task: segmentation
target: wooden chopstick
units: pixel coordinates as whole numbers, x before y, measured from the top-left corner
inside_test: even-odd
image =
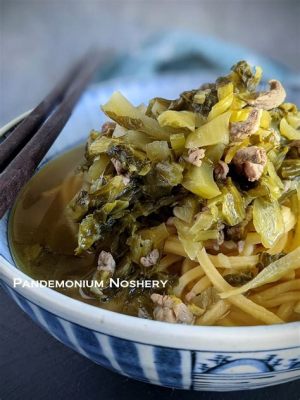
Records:
[[[103,58],[100,54],[95,52],[92,56],[86,57],[77,64],[78,71],[73,81],[64,86],[64,92],[57,91],[61,100],[49,117],[40,116],[39,119],[45,121],[36,132],[32,133],[35,118],[33,117],[26,127],[29,127],[30,133],[25,130],[25,136],[34,135],[27,143],[17,154],[0,175],[0,219],[12,204],[21,188],[30,178],[33,174],[36,168],[67,122],[78,99],[98,68]],[[56,102],[53,97],[49,96],[52,104]],[[49,104],[51,102],[46,102],[48,109],[52,109]],[[10,135],[15,135],[13,131]],[[70,71],[75,70],[76,66]],[[34,110],[27,118],[35,111]]]

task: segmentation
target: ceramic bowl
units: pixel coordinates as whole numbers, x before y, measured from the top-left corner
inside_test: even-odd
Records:
[[[48,288],[13,287],[14,278],[29,279],[18,268],[13,261],[7,238],[7,225],[9,212],[0,222],[0,281],[2,287],[20,307],[26,313],[37,323],[61,342],[98,364],[131,378],[154,384],[181,389],[220,391],[230,391],[260,388],[294,380],[300,377],[300,322],[270,326],[244,327],[208,327],[177,325],[148,320],[127,316],[97,308],[67,297]],[[212,77],[189,75],[190,76],[172,75],[141,80],[116,80],[90,87],[82,97],[66,127],[51,148],[43,162],[46,162],[64,151],[86,140],[87,135],[91,128],[99,128],[104,118],[98,106],[106,101],[114,90],[121,90],[133,103],[138,104],[155,96],[176,97],[181,91],[198,86]]]

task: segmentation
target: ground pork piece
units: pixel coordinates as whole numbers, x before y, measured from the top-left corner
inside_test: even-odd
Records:
[[[184,159],[191,164],[196,165],[194,166],[200,167],[202,164],[202,159],[204,158],[205,154],[205,149],[199,148],[193,148],[188,150],[188,156]]]
[[[110,277],[114,274],[116,266],[115,260],[110,252],[102,251],[101,251],[98,257],[97,269],[93,275],[92,281],[103,281],[101,282],[105,284],[105,288],[106,286]],[[98,286],[94,285],[92,285],[90,289],[92,293],[94,293],[96,296],[103,297],[103,291]]]
[[[179,299],[174,296],[166,295],[161,295],[154,292],[151,296],[151,300],[154,302],[155,306],[153,313],[154,319],[159,321],[163,321],[173,323],[193,324],[195,318],[193,314],[185,304]]]
[[[243,240],[239,240],[241,241],[238,241],[237,245],[239,254],[241,254],[243,252],[245,245],[245,241]]]
[[[253,182],[259,180],[262,175],[264,167],[264,165],[252,163],[247,161],[244,165],[244,173],[248,180],[248,181]]]
[[[117,175],[121,176],[125,185],[127,185],[130,181],[130,176],[128,172],[126,172],[122,166],[121,162],[117,159],[113,158],[111,158],[111,161],[114,166],[115,169],[117,173]]]
[[[147,256],[143,257],[141,257],[140,262],[144,267],[148,267],[152,266],[156,264],[159,258],[159,253],[158,249],[153,249]]]
[[[125,174],[127,175],[123,175],[122,177],[124,185],[128,185],[130,181],[130,177],[129,174]]]
[[[221,160],[220,160],[214,169],[214,176],[217,181],[222,181],[226,180],[229,170],[228,164]]]
[[[257,108],[266,110],[270,110],[281,105],[284,101],[286,96],[286,92],[280,82],[276,80],[269,80],[270,90],[265,92],[258,93],[255,98],[256,99],[251,99],[247,100],[248,104]]]
[[[106,271],[112,274],[114,273],[116,266],[115,260],[110,252],[102,251],[101,251],[98,258],[98,263],[97,270],[100,271]]]
[[[121,162],[117,159],[113,158],[111,158],[111,161],[114,166],[115,169],[117,173],[117,175],[122,175],[125,171],[122,166]]]
[[[239,150],[234,157],[232,161],[236,168],[237,172],[242,174],[247,177],[248,181],[253,182],[259,180],[263,172],[263,170],[267,162],[267,158],[266,153],[264,149],[256,146],[251,146],[249,147],[243,148]]]
[[[230,132],[231,140],[234,141],[242,139],[256,132],[259,128],[260,119],[261,115],[261,110],[255,108],[250,111],[250,112],[247,119],[245,121],[239,122],[234,122],[230,124]]]
[[[101,133],[104,135],[108,136],[112,136],[113,133],[115,129],[116,125],[116,123],[114,122],[108,121],[104,123],[101,128]]]

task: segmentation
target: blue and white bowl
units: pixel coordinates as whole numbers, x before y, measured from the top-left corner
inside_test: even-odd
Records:
[[[91,306],[65,296],[48,288],[13,287],[14,278],[29,279],[26,275],[20,271],[13,261],[8,242],[7,233],[8,214],[0,222],[0,281],[3,288],[25,313],[57,339],[94,362],[126,376],[146,382],[179,389],[227,391],[254,389],[291,381],[300,377],[300,322],[270,326],[244,327],[206,327],[177,325],[141,319],[112,312]],[[99,127],[105,118],[100,111],[99,105],[104,103],[115,89],[120,90],[134,103],[138,104],[158,95],[173,98],[181,91],[195,87],[212,77],[186,76],[176,75],[157,78],[150,80],[126,81],[116,80],[92,87],[82,97],[67,125],[46,156],[44,163],[70,147],[85,141],[90,129]]]

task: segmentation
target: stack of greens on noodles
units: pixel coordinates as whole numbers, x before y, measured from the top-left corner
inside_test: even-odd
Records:
[[[175,100],[154,97],[147,105],[134,106],[120,93],[116,91],[102,109],[111,120],[103,125],[101,131],[91,131],[86,148],[83,186],[69,205],[70,216],[79,223],[77,255],[83,256],[87,251],[99,255],[92,280],[104,282],[104,288],[91,290],[100,301],[109,301],[122,292],[129,301],[136,304],[136,315],[171,322],[195,324],[238,324],[238,313],[250,314],[249,323],[278,323],[284,320],[283,314],[278,311],[279,306],[264,305],[257,291],[268,289],[270,283],[281,284],[282,280],[299,276],[300,260],[300,114],[295,105],[285,102],[286,92],[279,81],[271,80],[266,91],[257,91],[263,71],[259,66],[253,70],[244,60],[233,66],[229,74],[199,88],[184,92]],[[168,279],[168,286],[158,289],[111,289],[108,282],[111,277],[125,279]],[[300,298],[294,295],[292,308],[288,318],[299,319]]]

